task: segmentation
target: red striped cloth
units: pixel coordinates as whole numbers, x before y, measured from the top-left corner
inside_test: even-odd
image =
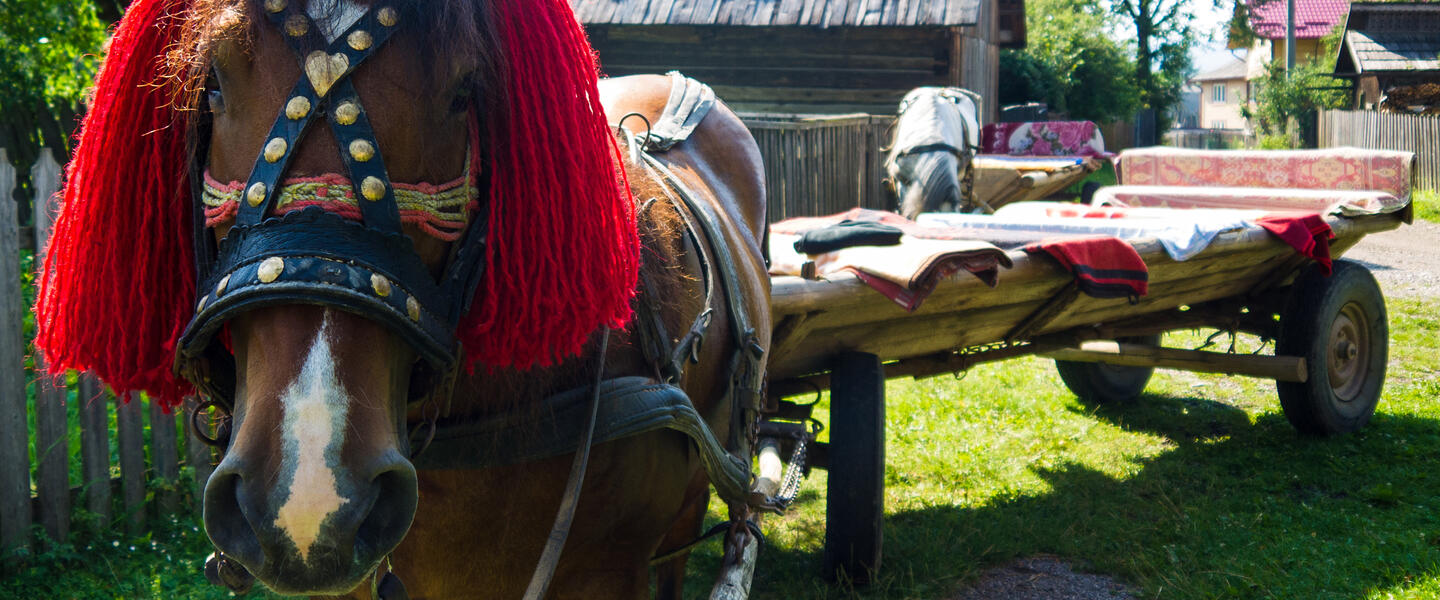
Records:
[[[1074,275],[1081,291],[1095,298],[1126,298],[1145,295],[1148,291],[1148,268],[1136,250],[1128,243],[1118,238],[1107,236],[1082,237],[1048,240],[1026,246],[1023,250],[1032,254],[1048,254]]]

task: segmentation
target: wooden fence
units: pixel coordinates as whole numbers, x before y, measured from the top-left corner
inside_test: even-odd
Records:
[[[1336,111],[1321,111],[1318,120],[1318,142],[1320,147],[1352,146],[1366,148],[1404,150],[1416,153],[1416,165],[1415,180],[1417,189],[1440,190],[1440,116],[1424,115],[1410,115],[1372,111]]]
[[[43,249],[55,212],[61,170],[51,150],[43,149],[30,172],[34,194],[33,227],[22,230],[13,191],[17,174],[4,149],[0,147],[0,550],[31,546],[31,524],[39,521],[50,540],[64,541],[70,536],[74,506],[94,514],[101,530],[122,522],[129,533],[140,533],[145,526],[147,509],[167,514],[179,508],[180,464],[194,465],[197,498],[214,460],[210,448],[179,432],[183,429],[177,415],[165,415],[157,404],[134,394],[127,403],[119,401],[94,379],[82,373],[74,378],[74,389],[65,389],[66,378],[41,377],[42,366],[26,370],[27,341],[23,337],[24,316],[29,309],[22,295],[19,257],[22,246]],[[34,430],[27,429],[27,387],[34,384]],[[80,471],[74,478],[70,472],[71,446],[79,443]],[[77,419],[78,440],[70,438],[71,419]],[[116,425],[116,440],[110,439],[112,417]],[[146,439],[144,421],[148,419],[150,436]],[[119,465],[111,465],[112,449]],[[37,251],[35,265],[43,260]]]
[[[837,213],[859,206],[888,210],[893,204],[883,186],[883,147],[889,143],[889,129],[894,117],[862,114],[840,115],[793,115],[758,113],[748,113],[740,115],[758,143],[764,163],[768,200],[768,221],[773,222],[796,216],[813,216]]]

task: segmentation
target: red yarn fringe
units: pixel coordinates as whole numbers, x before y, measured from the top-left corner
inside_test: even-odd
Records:
[[[195,286],[192,255],[186,147],[187,113],[177,110],[168,82],[161,81],[166,51],[177,38],[190,0],[137,0],[131,3],[112,40],[96,81],[94,97],[66,171],[62,209],[56,220],[42,271],[36,307],[38,330],[36,342],[52,375],[71,369],[90,371],[120,394],[143,389],[169,409],[193,388],[171,372],[176,342],[192,313]]]
[[[505,57],[503,64],[509,114],[496,115],[489,123],[492,174],[487,269],[471,312],[462,321],[457,334],[470,360],[493,366],[524,368],[549,365],[579,352],[591,332],[603,324],[620,329],[629,321],[636,283],[639,244],[634,211],[614,137],[606,123],[597,88],[598,67],[584,31],[565,0],[495,0],[492,13]]]

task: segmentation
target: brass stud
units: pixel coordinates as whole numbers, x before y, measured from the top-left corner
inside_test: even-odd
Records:
[[[375,148],[369,141],[362,139],[355,139],[349,145],[349,151],[353,159],[359,162],[367,162],[375,155]]]
[[[269,283],[275,281],[283,271],[285,266],[283,259],[279,257],[271,257],[266,259],[260,264],[257,275],[261,283]]]
[[[197,305],[196,310],[197,313],[201,312],[205,307],[208,300],[208,296],[204,296],[206,297],[202,297]]]
[[[385,197],[387,189],[385,184],[378,178],[374,176],[367,176],[363,181],[361,185],[361,194],[368,200],[373,201],[377,201]]]
[[[307,116],[311,108],[311,103],[306,97],[298,96],[293,98],[287,103],[286,110],[286,116],[292,120],[298,120]]]
[[[368,32],[364,30],[356,30],[347,37],[347,41],[350,47],[357,51],[366,51],[373,43],[373,36]]]
[[[251,207],[257,207],[264,202],[267,192],[267,188],[263,182],[255,182],[247,191],[247,201]]]
[[[288,148],[287,142],[282,138],[277,137],[270,140],[266,145],[264,149],[264,158],[267,162],[274,163],[283,158]]]
[[[309,19],[305,15],[297,13],[292,15],[286,19],[285,26],[286,32],[292,37],[302,37],[309,31]]]
[[[407,299],[406,304],[408,315],[412,320],[417,322],[420,320],[421,314],[420,306],[417,300],[412,296]]]
[[[357,121],[360,111],[359,106],[353,102],[346,101],[338,105],[334,112],[335,121],[341,125],[352,125]]]
[[[377,14],[377,20],[383,25],[387,27],[393,27],[398,23],[399,15],[397,11],[392,7],[387,6],[379,10]]]
[[[287,0],[265,0],[264,6],[266,11],[270,13],[277,13],[283,11],[287,6]]]
[[[381,297],[387,297],[391,294],[392,286],[389,280],[384,276],[376,273],[371,276],[372,288],[377,295]]]
[[[225,277],[223,277],[217,285],[215,291],[215,295],[218,297],[224,293],[228,285],[231,276],[227,274]]]

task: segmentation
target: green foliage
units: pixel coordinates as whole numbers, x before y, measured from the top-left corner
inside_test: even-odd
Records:
[[[1194,0],[1109,0],[1108,5],[1113,14],[1125,20],[1134,32],[1134,77],[1140,92],[1141,105],[1155,110],[1158,118],[1157,133],[1162,134],[1171,125],[1169,121],[1181,99],[1181,90],[1192,69],[1189,54],[1199,35],[1194,26]],[[1212,0],[1218,7],[1225,0]]]
[[[1346,105],[1349,96],[1344,89],[1329,89],[1343,86],[1344,82],[1329,76],[1333,68],[1321,60],[1311,60],[1298,65],[1287,75],[1283,60],[1276,60],[1267,65],[1265,75],[1257,82],[1254,107],[1242,106],[1242,113],[1256,124],[1263,134],[1285,136],[1290,120],[1296,119],[1299,139],[1311,139],[1317,110],[1340,108]],[[1292,146],[1287,142],[1285,147]]]
[[[0,0],[0,13],[6,16],[0,20],[0,46],[6,49],[0,56],[0,79],[8,84],[0,87],[0,114],[11,107],[77,103],[94,74],[98,62],[96,56],[105,40],[105,26],[98,17],[93,1],[57,0]]]
[[[1414,205],[1414,214],[1416,219],[1427,221],[1434,223],[1440,223],[1440,191],[1432,190],[1417,190],[1412,196],[1412,201]]]
[[[1131,77],[1134,67],[1124,46],[1104,34],[1110,25],[1109,16],[1088,0],[1031,0],[1027,5],[1027,48],[1022,51],[1002,51],[1000,101],[1002,105],[1038,101],[1075,119],[1110,122],[1129,118],[1139,105],[1139,93]]]

